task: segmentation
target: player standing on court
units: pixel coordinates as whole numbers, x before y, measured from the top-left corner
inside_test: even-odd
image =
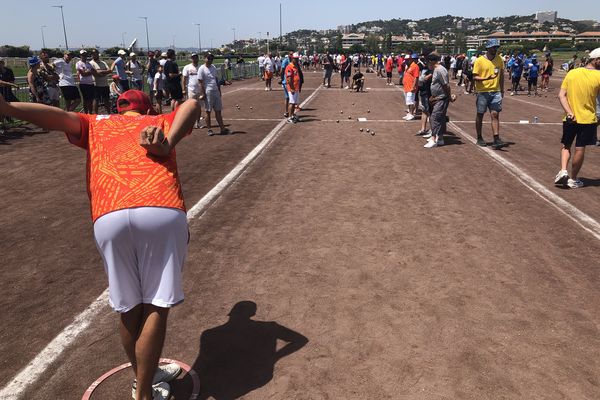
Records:
[[[87,151],[87,178],[95,241],[102,256],[109,283],[109,303],[120,315],[119,330],[122,344],[131,363],[136,378],[132,387],[132,396],[138,400],[167,400],[170,394],[169,382],[181,372],[179,366],[173,363],[157,368],[166,333],[169,309],[183,301],[182,274],[188,243],[188,226],[174,148],[181,139],[190,132],[199,112],[197,100],[189,100],[172,113],[164,115],[154,115],[148,94],[132,89],[119,97],[117,105],[120,115],[92,115],[69,112],[50,106],[28,103],[8,103],[0,95],[0,115],[6,115],[30,122],[45,129],[63,131],[71,143]]]
[[[500,126],[499,116],[502,109],[502,101],[504,94],[504,63],[501,57],[497,53],[501,43],[496,39],[490,39],[486,44],[487,53],[476,59],[473,68],[473,79],[475,82],[477,94],[476,106],[477,110],[476,123],[477,145],[484,147],[487,145],[482,135],[482,129],[483,117],[487,110],[490,111],[493,136],[493,148],[500,149],[506,145],[500,138],[499,134]]]
[[[289,98],[288,119],[287,118],[288,123],[295,123],[299,121],[296,115],[296,105],[299,105],[299,97],[301,85],[301,81],[298,62],[299,57],[298,53],[293,53],[291,57],[291,63],[285,68],[285,75],[287,90]]]
[[[596,100],[600,93],[600,47],[590,52],[588,62],[584,68],[576,68],[568,72],[561,86],[559,98],[566,115],[563,121],[563,135],[561,141],[563,145],[561,152],[561,169],[555,177],[555,184],[576,188],[580,188],[584,186],[583,182],[577,178],[584,161],[585,151],[585,146],[596,144],[598,119],[596,112]],[[575,140],[575,153],[573,157],[570,177],[567,170],[569,161],[571,157],[571,147]]]

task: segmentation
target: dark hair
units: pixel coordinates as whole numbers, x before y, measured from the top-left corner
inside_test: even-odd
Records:
[[[168,49],[167,52],[167,57],[170,58],[174,56],[175,56],[175,50],[171,49]]]

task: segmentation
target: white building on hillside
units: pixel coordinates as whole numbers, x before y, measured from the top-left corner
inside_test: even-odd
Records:
[[[342,37],[342,45],[343,49],[348,49],[354,45],[364,45],[365,43],[365,36],[367,36],[363,33],[347,33],[349,34],[344,34]]]
[[[557,11],[539,11],[536,13],[535,20],[542,24],[546,22],[555,23],[555,22],[557,18]]]

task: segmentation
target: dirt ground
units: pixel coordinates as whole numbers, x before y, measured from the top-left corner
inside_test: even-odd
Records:
[[[403,93],[368,74],[366,94],[320,87],[301,113],[303,123],[285,126],[276,139],[204,213],[190,222],[191,240],[185,275],[186,302],[173,309],[163,356],[191,364],[202,380],[200,399],[600,399],[600,350],[597,258],[600,242],[461,135],[474,135],[475,97],[461,94],[448,113],[461,131],[450,129],[446,147],[423,150],[424,139],[414,136],[420,122],[404,122]],[[85,186],[85,153],[67,144],[63,134],[16,134],[0,143],[0,166],[3,171],[0,251],[3,255],[0,341],[0,384],[4,386],[106,288],[106,279],[94,243]],[[235,135],[209,137],[200,129],[178,145],[178,161],[188,208],[194,205],[280,122],[283,110],[281,89],[265,93],[260,82],[252,80],[226,88],[224,115]],[[573,191],[552,187],[559,165],[560,107],[554,89],[544,98],[505,98],[501,136],[512,143],[500,155],[595,220],[599,219],[600,156],[597,148],[589,148],[581,176],[587,187]],[[73,342],[39,380],[29,383],[22,399],[80,399],[87,387],[105,372],[127,361],[118,341],[115,315],[107,305],[93,320],[92,326]],[[130,399],[131,370],[123,370],[98,387],[91,399]],[[192,382],[185,374],[173,384],[173,399],[190,399]],[[320,73],[307,72],[302,98],[307,99],[319,87]],[[518,124],[538,116],[540,124]],[[486,121],[484,135],[491,142],[490,126]]]

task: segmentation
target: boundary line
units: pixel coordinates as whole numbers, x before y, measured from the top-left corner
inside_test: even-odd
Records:
[[[527,101],[523,99],[514,98],[517,96],[504,96],[503,100],[508,97],[510,97],[512,102],[512,100],[526,104],[531,105],[532,105],[546,109],[561,113],[564,113],[564,110],[554,107],[546,105]]]
[[[93,319],[108,303],[108,287],[82,312],[49,343],[43,350],[9,381],[0,391],[0,399],[7,400],[16,400],[20,398],[25,390],[39,378],[77,338],[91,323]],[[263,152],[265,148],[277,138],[287,124],[284,118],[249,154],[210,191],[187,212],[187,218],[188,222],[198,216],[201,217],[208,209],[241,175],[248,166]],[[300,106],[308,105],[320,90],[316,89]]]
[[[483,152],[499,164],[525,186],[543,200],[551,205],[597,239],[600,240],[600,224],[594,218],[580,210],[575,206],[554,193],[541,184],[519,167],[494,151],[486,147],[485,148],[477,147]],[[474,145],[476,145],[476,139],[468,134],[463,130],[452,122],[448,124],[462,137]]]

